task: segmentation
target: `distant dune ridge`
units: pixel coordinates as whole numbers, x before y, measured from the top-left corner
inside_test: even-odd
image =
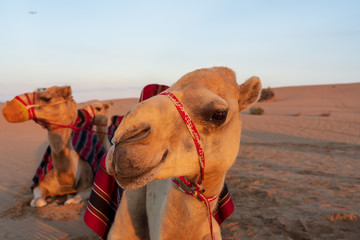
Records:
[[[222,224],[223,239],[239,239],[243,240],[262,239],[360,239],[360,83],[274,88],[275,98],[254,105],[264,109],[264,115],[258,116],[250,115],[248,110],[242,114],[243,126],[240,149],[237,160],[229,172],[226,181],[236,206],[233,215]],[[28,206],[32,195],[30,191],[31,179],[41,159],[47,145],[46,131],[32,122],[10,124],[0,115],[0,239],[61,239],[68,238],[99,239],[83,222],[82,217],[84,206],[59,206],[54,202],[42,209],[33,209]],[[123,115],[139,101],[135,98],[123,99],[119,98],[101,102],[113,102],[109,115]],[[88,103],[78,103],[79,107],[84,107]],[[0,103],[1,110],[5,103]]]

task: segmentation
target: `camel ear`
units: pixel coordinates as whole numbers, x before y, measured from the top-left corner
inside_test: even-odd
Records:
[[[105,105],[105,109],[109,109],[112,104],[113,103],[106,103]]]
[[[63,99],[68,99],[72,98],[72,93],[71,86],[65,86],[61,88],[62,94],[62,96],[65,98]]]
[[[238,100],[239,106],[239,110],[241,111],[250,105],[256,102],[260,96],[262,87],[260,80],[258,77],[253,76],[244,83],[239,86],[239,96]]]

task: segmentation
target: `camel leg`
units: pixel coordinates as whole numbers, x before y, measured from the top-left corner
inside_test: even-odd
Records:
[[[48,191],[44,188],[40,186],[38,186],[33,189],[33,194],[34,198],[32,200],[30,204],[31,207],[42,207],[46,205],[47,205],[46,199],[47,193]]]
[[[67,200],[64,204],[79,204],[81,201],[89,199],[91,192],[93,181],[93,179],[94,175],[91,167],[89,163],[82,159],[79,159],[78,167],[76,176],[76,187],[77,193],[75,196],[72,194],[68,194],[67,196]]]
[[[64,204],[79,204],[81,201],[89,199],[91,192],[92,187],[89,187],[89,188],[77,193],[75,196],[72,194],[67,195],[67,199]]]

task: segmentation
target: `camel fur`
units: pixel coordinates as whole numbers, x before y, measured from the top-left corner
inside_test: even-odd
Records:
[[[184,176],[195,184],[200,175],[200,168],[197,156],[196,148],[187,128],[171,100],[167,96],[159,95],[138,104],[129,111],[116,131],[113,141],[114,145],[109,150],[106,161],[106,168],[109,174],[113,175],[120,186],[126,189],[124,193],[108,236],[109,239],[195,239],[211,239],[207,209],[204,203],[195,198],[184,193],[172,182],[171,178]],[[241,132],[241,121],[240,112],[258,100],[261,90],[261,83],[258,77],[252,77],[240,86],[236,82],[235,75],[232,70],[222,67],[216,67],[207,69],[200,69],[185,75],[166,91],[173,93],[180,101],[193,121],[200,135],[203,149],[205,154],[205,177],[204,182],[205,196],[210,197],[218,195],[223,187],[226,173],[235,161],[239,148]],[[216,239],[222,239],[219,225],[213,217],[213,231]],[[212,211],[216,205],[216,200],[210,203]]]
[[[42,125],[48,130],[48,138],[51,150],[53,168],[45,175],[43,180],[33,190],[33,198],[31,202],[31,207],[41,207],[47,205],[46,198],[50,196],[68,195],[68,199],[64,204],[77,203],[88,198],[90,193],[93,179],[93,172],[90,164],[79,156],[74,149],[71,140],[72,129],[51,125],[43,122],[59,124],[64,126],[68,126],[74,123],[77,117],[77,109],[76,104],[72,97],[71,86],[59,87],[55,86],[43,90],[28,94],[16,96],[25,102],[28,101],[26,96],[34,97],[34,101],[30,105],[25,107],[15,98],[6,105],[3,109],[3,114],[7,121],[12,122],[21,122],[29,120],[24,109],[33,109],[35,114],[34,121],[43,121]]]

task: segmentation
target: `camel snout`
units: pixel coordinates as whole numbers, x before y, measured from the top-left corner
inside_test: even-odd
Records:
[[[29,116],[28,111],[25,107],[25,106],[21,104],[18,100],[14,99],[13,99],[2,109],[2,113],[4,117],[8,122],[13,123],[23,122],[29,120]]]
[[[113,146],[109,149],[108,154],[106,160],[106,168],[107,172],[111,175],[118,175],[125,176],[132,175],[134,171],[139,171],[144,164],[133,160],[133,158],[137,159],[137,155],[142,153],[142,151],[138,152],[138,147],[144,146],[146,140],[150,136],[151,132],[151,128],[149,122],[142,122],[136,125],[132,124],[123,129],[125,131],[119,131],[115,138],[113,140]],[[139,158],[143,160],[143,157]]]
[[[140,160],[145,158],[147,146],[146,141],[149,137],[151,132],[150,124],[146,122],[142,122],[142,123],[127,127],[125,131],[118,135],[118,139],[114,141],[114,144],[109,154],[111,154],[111,160],[112,164],[109,166],[109,170],[113,170],[116,175],[127,177],[134,175],[137,175],[137,172],[141,172],[149,166]]]
[[[135,127],[134,127],[124,132],[117,143],[115,143],[116,145],[120,144],[124,144],[135,143],[140,142],[146,139],[150,136],[151,130],[150,124],[146,122],[144,122]]]

